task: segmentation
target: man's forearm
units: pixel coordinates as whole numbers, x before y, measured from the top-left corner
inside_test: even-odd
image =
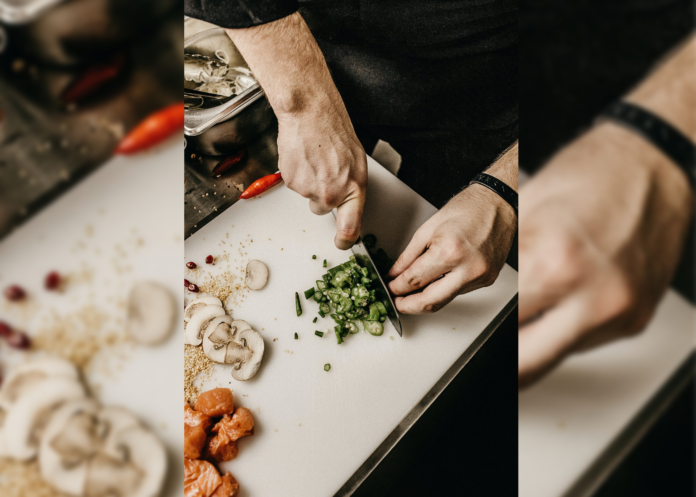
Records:
[[[345,112],[344,106],[332,79],[324,58],[312,34],[300,14],[296,13],[283,19],[251,28],[226,30],[229,36],[242,54],[264,89],[271,105],[278,116],[291,115],[320,109],[324,112]]]
[[[640,84],[627,96],[626,100],[649,110],[674,126],[696,143],[696,34],[692,36],[669,56]]]

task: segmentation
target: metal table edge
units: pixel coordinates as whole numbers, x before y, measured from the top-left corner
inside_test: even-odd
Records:
[[[347,497],[353,494],[417,421],[461,371],[517,306],[518,300],[518,294],[516,294],[503,308],[437,382],[425,395],[402,419],[387,437],[334,495],[334,497]]]
[[[696,350],[693,350],[672,374],[667,381],[650,399],[612,441],[600,455],[580,476],[561,497],[589,497],[595,494],[603,484],[673,403],[696,375]]]

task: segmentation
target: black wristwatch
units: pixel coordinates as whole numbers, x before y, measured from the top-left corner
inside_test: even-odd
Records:
[[[518,194],[510,187],[505,183],[494,177],[484,173],[479,173],[470,181],[469,185],[476,183],[485,186],[494,192],[506,201],[514,209],[516,214],[518,213]]]
[[[692,186],[696,186],[696,145],[680,131],[654,114],[634,104],[623,102],[615,102],[605,109],[600,116],[618,123],[642,136],[674,161],[689,176]]]

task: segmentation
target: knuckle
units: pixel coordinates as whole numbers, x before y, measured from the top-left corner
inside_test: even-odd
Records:
[[[582,261],[582,248],[580,244],[568,239],[560,239],[553,242],[538,254],[530,268],[524,268],[525,271],[529,270],[533,274],[537,274],[540,282],[547,287],[555,289],[564,289],[576,287],[583,276]]]
[[[445,303],[428,303],[424,305],[422,309],[424,313],[434,313],[438,311],[443,307],[444,307]]]
[[[463,247],[454,241],[447,239],[435,240],[435,243],[438,248],[438,258],[448,265],[453,266],[459,265],[464,260],[464,252]]]
[[[420,288],[421,284],[422,284],[420,276],[415,274],[407,274],[406,277],[406,281],[408,285],[409,286],[413,288]]]

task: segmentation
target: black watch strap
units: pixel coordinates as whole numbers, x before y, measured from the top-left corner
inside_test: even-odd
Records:
[[[696,185],[696,145],[680,131],[654,114],[636,105],[625,102],[614,102],[602,112],[602,117],[608,118],[625,126],[641,135],[670,158],[687,173],[692,184]]]
[[[516,213],[518,212],[518,194],[513,189],[503,182],[494,177],[484,173],[479,173],[470,181],[469,185],[476,183],[485,186],[494,192],[502,198],[509,204],[512,206]]]

